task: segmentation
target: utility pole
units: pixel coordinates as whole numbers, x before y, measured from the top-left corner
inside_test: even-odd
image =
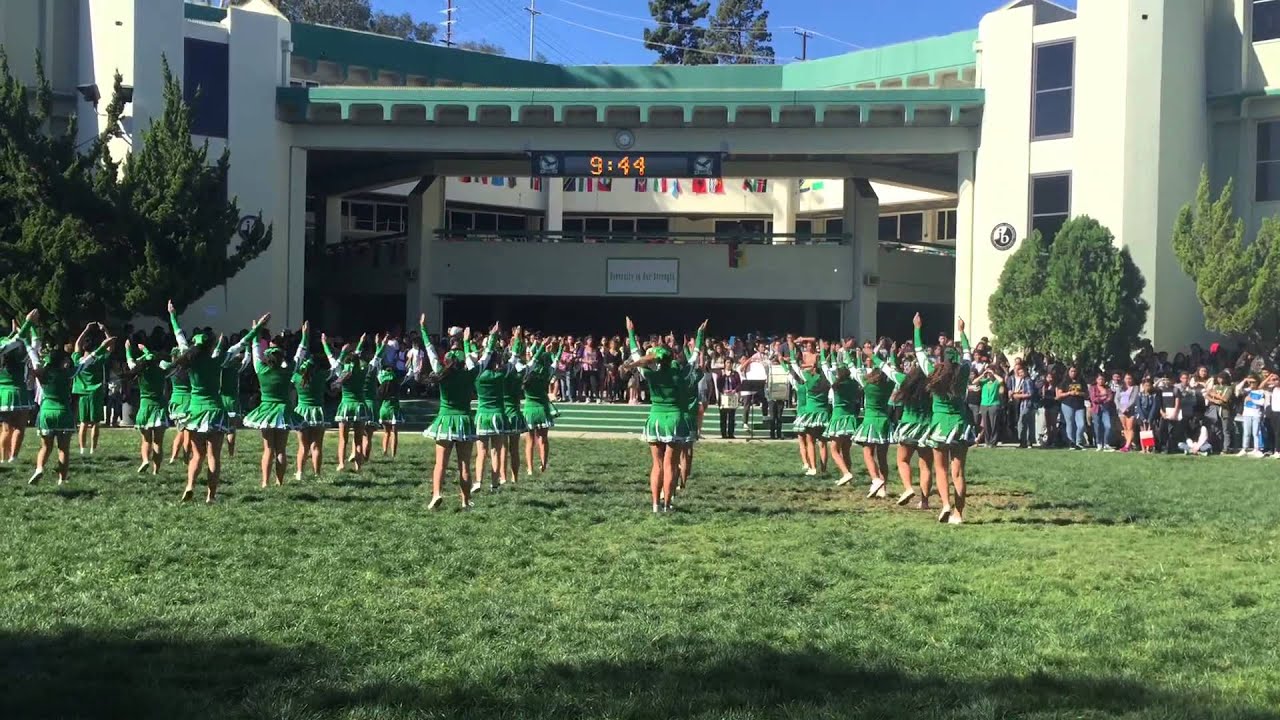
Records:
[[[456,9],[453,4],[453,0],[446,0],[446,9],[443,11],[446,17],[444,23],[446,30],[445,47],[454,47],[454,26],[455,22],[454,13]]]
[[[793,32],[801,37],[802,46],[801,55],[798,59],[802,61],[807,60],[807,43],[808,39],[814,36],[813,33],[802,28],[798,28]]]
[[[529,41],[528,60],[532,61],[535,60],[535,32],[536,18],[540,13],[536,8],[536,0],[529,0],[529,6],[525,8],[530,17],[529,22]]]

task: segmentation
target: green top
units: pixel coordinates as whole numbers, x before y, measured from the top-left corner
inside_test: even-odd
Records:
[[[477,374],[473,362],[464,354],[462,361],[466,365],[460,368],[456,363],[448,373],[442,374],[442,366],[425,326],[421,326],[420,331],[425,349],[433,373],[441,374],[439,384],[441,400],[438,416],[465,416],[471,414],[470,404]]]
[[[261,324],[256,324],[240,341],[224,352],[220,340],[209,353],[190,358],[186,363],[190,388],[189,410],[193,415],[203,412],[225,410],[220,391],[223,368],[234,360],[243,349],[246,340],[256,336]],[[180,352],[185,353],[191,348],[175,314],[171,313],[170,319]]]
[[[642,374],[649,389],[651,404],[651,414],[679,412],[683,409],[681,402],[681,386],[683,382],[680,369],[672,362],[664,366],[642,368]]]
[[[130,345],[125,346],[126,365],[131,370],[136,370],[140,400],[144,400],[152,402],[161,402],[163,398],[166,371],[169,365],[166,361],[149,362],[139,370]]]
[[[246,367],[249,361],[249,357],[245,357],[239,363],[233,362],[226,365],[221,372],[220,383],[220,392],[224,398],[233,399],[238,398],[240,394],[241,382],[241,373]]]
[[[291,379],[296,391],[298,401],[297,408],[324,408],[328,382],[332,376],[332,372],[325,372],[315,364],[315,360],[307,357],[309,345],[309,334],[308,330],[303,330],[298,350],[295,356],[295,367]],[[308,363],[305,374],[303,366]]]
[[[90,395],[99,392],[106,382],[105,375],[107,371],[107,365],[104,361],[106,356],[99,357],[94,353],[86,353],[77,351],[72,354],[72,361],[78,365],[84,359],[90,360],[83,370],[74,373],[72,391],[73,395]]]
[[[260,404],[287,404],[289,400],[289,395],[294,366],[277,357],[273,358],[267,354],[259,343],[254,342],[252,348],[252,358],[254,369],[258,379],[260,395]]]
[[[869,371],[863,368],[859,368],[853,372],[853,377],[858,384],[862,386],[864,398],[863,417],[884,417],[889,415],[889,406],[888,401],[894,387],[892,381],[888,379],[888,371],[882,369],[886,376],[882,381],[874,383],[868,381],[867,376]]]
[[[549,405],[549,386],[551,378],[551,356],[540,342],[531,349],[531,361],[525,370],[522,383],[525,403],[530,403],[544,406]]]
[[[504,377],[503,396],[503,410],[505,414],[511,415],[520,412],[520,402],[522,398],[522,377],[516,372],[518,360],[522,351],[522,344],[518,338],[513,338],[507,372]]]
[[[23,323],[16,333],[0,339],[0,387],[13,388],[20,388],[25,386],[26,365],[28,361],[23,339],[31,331],[31,322],[25,319]]]
[[[491,332],[486,342],[485,352],[480,359],[480,368],[485,368],[478,371],[475,382],[475,389],[477,401],[477,411],[489,413],[503,413],[505,409],[505,396],[508,372],[487,367],[496,346],[496,334]]]
[[[961,344],[963,351],[962,359],[953,379],[952,386],[946,394],[933,394],[932,407],[933,415],[956,417],[965,417],[967,412],[965,400],[965,390],[968,386],[971,362],[970,347],[966,336],[962,331],[961,336]]]
[[[993,378],[985,378],[979,382],[980,392],[980,404],[983,406],[994,406],[1000,403],[999,396],[1000,390],[1004,385],[1003,381]]]

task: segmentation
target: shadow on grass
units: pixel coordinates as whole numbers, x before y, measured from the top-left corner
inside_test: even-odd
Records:
[[[1280,713],[1207,695],[1175,692],[1131,680],[1102,677],[1062,677],[1045,674],[970,679],[912,672],[868,659],[842,657],[817,649],[782,651],[761,645],[708,645],[680,639],[649,647],[640,658],[508,668],[477,675],[462,667],[440,680],[417,683],[400,680],[358,680],[369,674],[333,652],[319,647],[280,647],[245,638],[183,639],[148,631],[105,634],[75,632],[55,635],[0,633],[0,668],[10,687],[0,697],[0,716],[18,718],[73,717],[81,718],[388,717],[564,718],[613,717],[849,717],[966,719],[1041,714],[1052,717],[1248,720],[1276,720]]]

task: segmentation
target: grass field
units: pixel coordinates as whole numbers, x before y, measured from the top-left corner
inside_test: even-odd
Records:
[[[670,516],[652,516],[646,494],[647,451],[637,441],[553,440],[552,474],[479,499],[473,512],[458,512],[454,494],[440,513],[426,513],[427,443],[407,438],[399,462],[377,462],[364,472],[259,491],[253,442],[231,463],[220,505],[177,504],[182,482],[172,467],[157,478],[135,475],[135,435],[108,433],[99,455],[74,459],[70,486],[27,486],[32,446],[18,466],[0,466],[0,717],[151,718],[1040,718],[1280,718],[1280,461],[1223,458],[1161,458],[1057,452],[977,451],[972,459],[970,523],[956,528],[799,474],[793,444],[701,445],[690,489]]]

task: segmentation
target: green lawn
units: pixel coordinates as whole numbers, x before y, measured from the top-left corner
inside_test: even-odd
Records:
[[[74,459],[70,486],[25,486],[33,457],[30,443],[20,464],[0,468],[0,718],[461,718],[1280,718],[1280,461],[1225,458],[1163,458],[1059,452],[977,451],[972,461],[970,523],[957,528],[800,474],[794,444],[701,445],[690,490],[669,517],[649,513],[646,449],[638,442],[553,440],[552,474],[495,494],[483,493],[472,512],[461,513],[451,493],[442,512],[426,513],[427,443],[408,437],[399,462],[377,462],[364,472],[261,491],[252,441],[230,465],[220,505],[177,504],[182,482],[171,466],[158,478],[135,475],[135,435],[109,433],[98,456]]]

